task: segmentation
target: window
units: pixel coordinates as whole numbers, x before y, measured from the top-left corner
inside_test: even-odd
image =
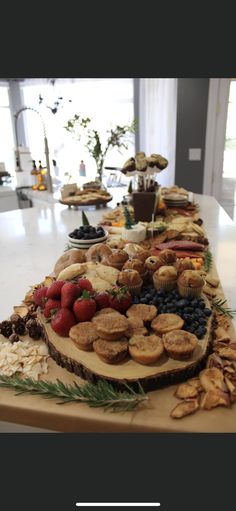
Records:
[[[3,162],[5,164],[5,168],[7,172],[12,175],[15,171],[15,162],[14,143],[14,139],[12,123],[9,102],[8,85],[0,83],[0,162]]]
[[[91,118],[95,127],[104,139],[107,129],[117,124],[123,125],[131,122],[134,118],[133,89],[133,79],[57,79],[54,84],[49,80],[26,79],[22,87],[25,106],[32,106],[41,113],[46,126],[51,160],[55,159],[62,179],[65,173],[71,174],[73,179],[77,179],[80,161],[84,160],[86,167],[86,180],[94,179],[96,172],[96,164],[86,151],[80,142],[74,140],[71,134],[66,131],[64,127],[68,120],[78,113]],[[42,128],[39,118],[34,112],[26,111],[24,115],[27,141],[33,159],[40,160],[45,163],[43,136]],[[117,167],[122,166],[125,160],[134,154],[134,134],[129,139],[128,150],[122,150],[121,154],[116,148],[112,149],[107,155],[105,166]],[[52,113],[49,107],[53,106],[58,97],[63,97],[56,114]],[[39,94],[44,99],[39,105]]]

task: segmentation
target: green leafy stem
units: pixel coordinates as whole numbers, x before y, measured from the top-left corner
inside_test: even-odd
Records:
[[[124,383],[124,391],[118,391],[110,384],[104,380],[99,381],[97,384],[87,383],[80,385],[75,382],[72,384],[65,384],[59,380],[54,382],[43,380],[36,381],[35,379],[28,377],[23,379],[16,375],[12,376],[6,376],[0,375],[0,387],[15,389],[17,395],[28,393],[40,395],[47,399],[58,398],[61,400],[56,404],[63,404],[73,402],[78,402],[86,404],[90,407],[95,408],[102,408],[106,411],[117,412],[121,412],[132,411],[138,407],[149,399],[139,383],[139,391],[135,392],[131,387]]]

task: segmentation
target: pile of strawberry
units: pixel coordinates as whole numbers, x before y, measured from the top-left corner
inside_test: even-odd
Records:
[[[35,290],[33,297],[34,304],[41,308],[45,317],[51,324],[52,329],[60,336],[68,337],[70,328],[79,322],[90,321],[98,309],[109,307],[113,308],[123,313],[132,305],[132,297],[125,287],[120,287],[116,286],[109,292],[95,292],[90,281],[85,278],[80,278],[76,281],[71,282],[67,281],[56,281],[52,283],[50,287],[41,286]]]

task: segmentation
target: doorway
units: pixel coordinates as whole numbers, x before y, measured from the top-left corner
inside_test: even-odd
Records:
[[[236,79],[232,79],[230,82],[229,95],[227,109],[227,120],[226,125],[225,140],[223,164],[222,182],[220,198],[220,203],[232,219],[236,222]]]
[[[214,196],[232,219],[236,222],[236,79],[232,78],[210,79],[207,121],[206,144],[206,148],[204,170],[204,184],[203,193],[209,195]]]

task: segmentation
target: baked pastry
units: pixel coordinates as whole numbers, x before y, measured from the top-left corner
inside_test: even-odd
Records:
[[[129,327],[125,335],[128,338],[130,338],[134,336],[135,335],[148,335],[148,331],[144,324],[143,320],[139,318],[131,317],[132,318],[128,318]]]
[[[177,283],[177,269],[172,266],[161,266],[153,275],[153,281],[155,289],[162,289],[165,291],[170,291],[174,289],[176,287]]]
[[[174,330],[170,332],[163,335],[162,340],[163,338],[164,347],[169,357],[174,359],[181,360],[189,359],[193,353],[198,343],[198,339],[194,334],[187,332],[183,330]]]
[[[120,314],[121,315],[115,314],[100,315],[94,323],[95,325],[96,331],[99,337],[106,340],[110,341],[114,341],[119,339],[124,336],[129,327],[129,324],[127,318]]]
[[[154,305],[140,304],[134,304],[127,310],[127,314],[128,318],[137,318],[141,319],[145,322],[151,322],[157,314],[157,309]]]
[[[163,265],[173,265],[176,261],[176,255],[174,251],[170,249],[164,249],[166,250],[161,251],[160,256],[159,256],[162,262],[163,260]]]
[[[127,252],[121,249],[112,249],[106,260],[106,264],[109,266],[110,266],[119,270],[121,270],[124,264],[128,259],[128,255]]]
[[[88,262],[86,263],[81,263],[73,264],[61,271],[56,280],[71,280],[77,277],[83,276],[87,278],[91,283],[94,290],[99,292],[104,291],[111,290],[116,283],[119,273],[117,269],[110,267],[104,265],[99,263]]]
[[[153,159],[154,157],[154,167],[155,165],[158,169],[162,170],[166,168],[168,164],[168,160],[162,156],[158,154],[153,153],[150,155]]]
[[[163,263],[159,256],[151,256],[146,259],[145,264],[146,269],[152,274],[162,266],[163,266]]]
[[[175,267],[177,271],[178,275],[179,276],[183,271],[188,270],[194,270],[194,266],[191,260],[183,259],[177,259],[177,260],[174,264]]]
[[[139,244],[133,243],[127,243],[124,247],[124,251],[126,251],[128,255],[129,258],[138,258],[138,255],[142,253],[143,252],[143,248],[138,245]]]
[[[86,260],[90,262],[97,262],[102,264],[106,264],[107,257],[112,254],[112,250],[110,247],[103,243],[99,243],[92,245],[88,250],[86,254]]]
[[[182,297],[186,297],[190,296],[192,297],[196,297],[200,296],[202,291],[205,284],[205,281],[203,277],[195,270],[186,270],[181,273],[181,274],[178,279],[178,290],[180,294]]]
[[[145,262],[150,255],[150,251],[146,249],[142,249],[144,250],[141,250],[137,252],[135,257],[144,263],[145,263]]]
[[[126,174],[131,172],[135,172],[136,168],[135,159],[132,157],[125,162],[121,170],[122,172],[122,173]]]
[[[160,358],[164,350],[163,342],[159,337],[155,335],[151,335],[147,337],[140,335],[134,335],[129,341],[129,346],[128,344],[130,356],[137,362],[144,365],[153,364]]]
[[[93,343],[98,337],[94,324],[91,322],[82,322],[75,325],[71,328],[69,332],[69,336],[77,347],[85,351],[92,351],[93,349]]]
[[[86,251],[84,250],[78,249],[74,248],[76,249],[71,249],[65,252],[57,261],[54,267],[54,273],[56,277],[58,276],[60,272],[72,264],[78,263],[82,263],[86,261],[86,256],[85,258]]]
[[[179,316],[177,314],[171,313],[162,313],[164,314],[160,314],[152,321],[151,326],[152,328],[157,334],[162,335],[169,332],[179,329],[178,330],[182,328],[184,324],[184,320]]]
[[[145,270],[144,263],[138,259],[134,258],[129,258],[125,263],[123,267],[123,270],[128,269],[132,269],[138,271],[138,272],[140,275],[145,272]]]
[[[112,342],[103,339],[99,339],[94,342],[93,346],[94,350],[100,359],[104,362],[109,364],[113,364],[118,363],[124,360],[128,354],[128,340],[123,338],[119,340]]]
[[[118,284],[122,286],[126,286],[128,290],[131,294],[133,296],[139,295],[140,294],[143,281],[138,271],[131,269],[125,269],[120,272],[120,273],[118,277]]]

